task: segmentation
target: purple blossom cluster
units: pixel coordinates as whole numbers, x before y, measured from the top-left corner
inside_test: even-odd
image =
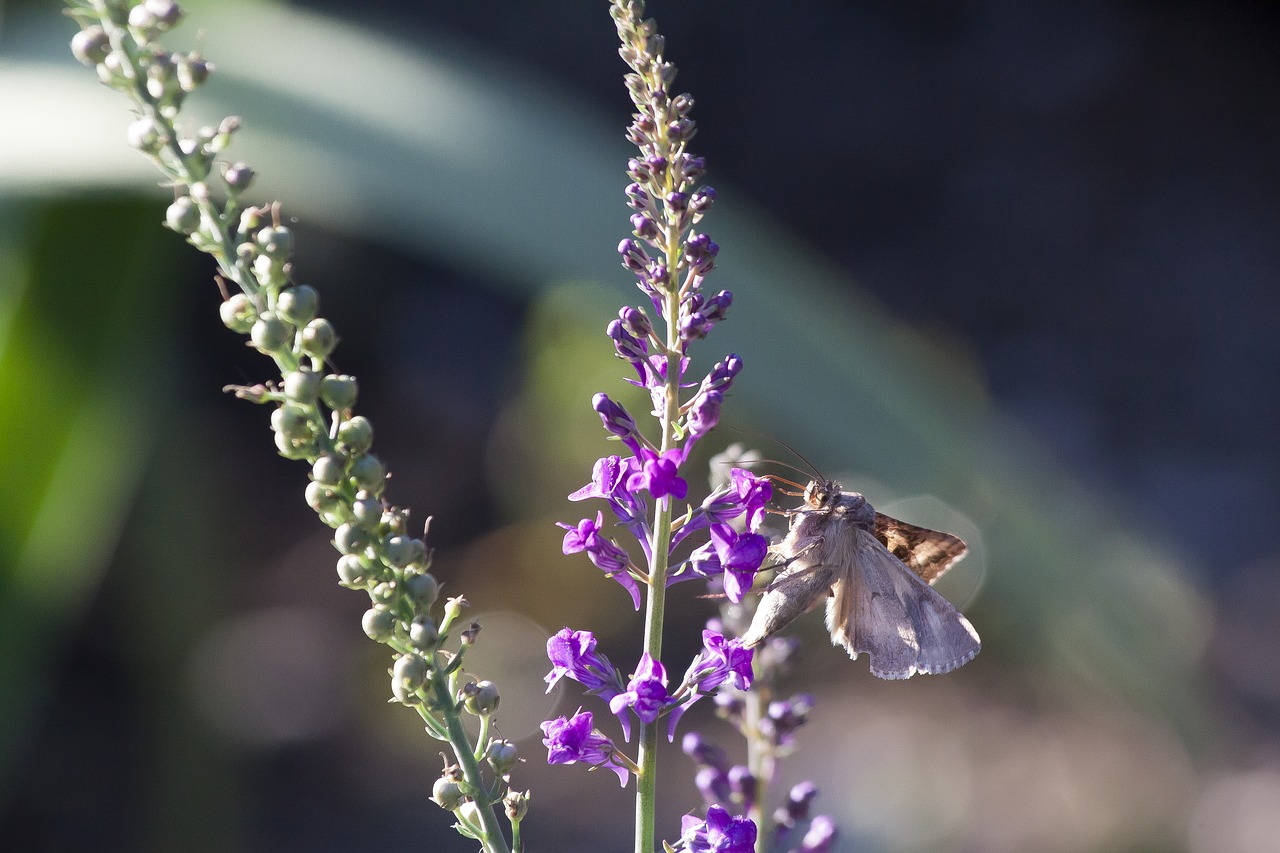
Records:
[[[682,751],[696,762],[695,784],[707,805],[706,831],[710,839],[713,826],[725,837],[729,836],[730,815],[736,812],[745,815],[759,808],[757,800],[761,780],[745,765],[730,765],[723,751],[696,732],[690,732],[682,739]],[[787,802],[773,814],[773,842],[769,849],[794,853],[829,853],[837,837],[834,821],[827,815],[809,816],[811,804],[818,794],[816,786],[806,781],[793,786],[788,793]],[[735,847],[703,847],[689,846],[688,849],[739,849]],[[685,816],[686,838],[692,817]],[[752,824],[751,836],[754,843],[756,827]],[[800,832],[807,823],[807,830]]]
[[[617,716],[626,740],[631,740],[631,720],[633,716],[646,724],[652,724],[662,717],[669,717],[668,738],[673,739],[677,721],[700,697],[714,693],[724,684],[746,690],[752,683],[752,651],[743,648],[740,641],[709,630],[703,633],[704,648],[690,665],[678,687],[671,692],[665,667],[645,652],[634,673],[626,681],[603,654],[596,651],[596,638],[589,632],[565,628],[548,640],[547,649],[552,668],[545,678],[549,692],[563,677],[578,682],[587,692],[607,702],[611,713]],[[549,763],[585,763],[597,766],[614,761],[612,769],[618,769],[620,755],[612,742],[603,735],[588,737],[583,727],[590,725],[562,717],[543,724],[544,742],[549,751]],[[625,785],[625,772],[619,777]]]

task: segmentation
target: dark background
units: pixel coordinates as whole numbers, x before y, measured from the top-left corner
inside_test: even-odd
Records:
[[[1277,3],[677,3],[650,3],[700,127],[693,147],[707,158],[724,205],[751,203],[810,245],[921,334],[977,361],[990,408],[1027,429],[1071,479],[1121,515],[1119,524],[1175,556],[1213,624],[1193,674],[1201,719],[1129,704],[1115,684],[1064,687],[1016,653],[1020,638],[991,595],[968,611],[988,642],[968,681],[937,679],[899,695],[817,663],[810,670],[829,716],[805,734],[799,766],[826,771],[825,802],[842,817],[843,849],[1258,850],[1280,835],[1280,676],[1275,669],[1280,457],[1276,436],[1280,300],[1280,119]],[[153,226],[164,206],[86,194],[68,211],[40,198],[24,227],[33,257],[85,284],[97,263],[67,258],[61,228],[84,234],[108,219],[166,262],[166,378],[147,395],[156,415],[139,486],[106,573],[42,666],[0,808],[0,849],[469,850],[426,798],[439,758],[401,709],[382,706],[384,661],[355,628],[363,604],[317,569],[333,560],[300,496],[303,472],[275,458],[262,411],[216,394],[222,384],[263,379],[263,363],[216,323],[209,265]],[[437,515],[438,574],[482,605],[519,610],[541,626],[618,624],[565,590],[569,574],[476,573],[476,566],[520,564],[519,548],[558,545],[547,518],[569,518],[565,504],[516,508],[502,476],[543,361],[553,364],[547,302],[461,267],[304,222],[299,227],[302,258],[344,336],[339,367],[358,376],[401,496]],[[316,8],[412,43],[417,32],[530,69],[623,130],[630,114],[605,4],[552,0],[528,7],[498,2],[317,4]],[[533,737],[517,785],[534,787],[534,850],[625,849],[630,796],[572,768],[545,768]],[[199,686],[249,659],[267,686],[224,708]],[[669,825],[697,801],[678,754],[663,763],[681,781],[665,794]],[[1158,650],[1185,642],[1174,617],[1129,628]],[[600,448],[594,445],[544,479],[580,484]],[[892,752],[934,725],[953,735],[921,756]],[[966,787],[893,791],[907,779],[951,780],[956,766],[967,768]],[[695,630],[705,610],[673,603],[675,624]],[[632,640],[605,637],[614,661],[631,661]],[[220,573],[173,572],[187,562],[212,561]],[[870,819],[878,795],[901,807]],[[617,279],[605,302],[631,298]],[[257,695],[288,709],[250,708]]]

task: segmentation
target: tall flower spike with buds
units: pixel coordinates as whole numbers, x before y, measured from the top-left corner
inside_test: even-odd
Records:
[[[283,224],[278,203],[264,208],[241,205],[240,195],[251,186],[255,172],[244,163],[218,161],[240,124],[235,116],[188,134],[179,129],[178,116],[185,101],[214,70],[198,53],[170,53],[156,39],[181,21],[184,11],[172,0],[76,0],[67,11],[82,27],[70,44],[75,58],[94,68],[103,83],[129,97],[138,113],[125,138],[159,168],[176,192],[164,223],[218,262],[222,322],[273,361],[281,376],[277,382],[227,389],[244,399],[273,407],[270,420],[279,454],[311,466],[305,500],[334,532],[339,583],[366,592],[371,602],[361,621],[366,635],[392,649],[389,690],[393,699],[419,713],[429,735],[448,743],[454,755],[433,787],[432,800],[453,813],[459,832],[480,842],[485,853],[522,850],[520,827],[529,797],[511,788],[510,775],[519,758],[514,744],[492,735],[499,693],[493,682],[470,679],[461,666],[467,649],[474,644],[479,625],[459,622],[465,601],[461,596],[439,603],[439,584],[430,573],[431,555],[423,539],[412,534],[407,511],[389,504],[384,497],[387,475],[383,462],[371,452],[374,428],[364,416],[355,414],[356,379],[329,370],[338,335],[329,320],[319,316],[317,291],[293,278],[293,231]],[[579,737],[577,745],[592,757],[606,754],[603,744]],[[464,714],[478,717],[478,735],[473,740],[462,723]],[[510,847],[496,816],[499,804],[511,827]],[[592,553],[604,561],[618,556],[603,547]]]
[[[570,500],[604,499],[618,527],[634,536],[645,563],[637,566],[610,536],[602,515],[565,524],[564,553],[585,552],[591,561],[628,592],[637,608],[644,590],[645,638],[638,665],[624,685],[611,669],[587,663],[592,653],[580,640],[587,633],[566,628],[548,647],[554,666],[549,681],[568,675],[608,702],[629,742],[634,722],[639,728],[638,753],[632,765],[637,778],[636,851],[655,850],[654,813],[658,727],[664,716],[670,738],[682,713],[701,696],[714,694],[727,685],[750,685],[752,651],[714,631],[704,635],[705,651],[690,665],[682,682],[671,691],[661,653],[666,590],[672,583],[701,577],[715,582],[738,602],[751,586],[767,552],[767,540],[758,532],[770,484],[741,469],[733,482],[681,513],[675,509],[690,491],[685,470],[693,447],[715,428],[743,360],[732,353],[700,380],[688,381],[689,348],[725,319],[733,299],[728,291],[709,292],[704,284],[714,269],[720,246],[696,228],[716,202],[715,190],[698,184],[707,164],[687,148],[696,131],[689,94],[671,94],[677,70],[664,56],[664,42],[638,0],[615,0],[610,7],[621,42],[620,54],[631,70],[624,78],[635,109],[626,137],[639,149],[627,165],[631,234],[617,245],[622,266],[633,275],[643,304],[624,306],[605,331],[617,356],[628,364],[629,382],[648,391],[655,423],[647,429],[623,405],[601,392],[591,402],[608,435],[626,451],[597,460],[591,482],[570,496]],[[736,845],[755,837],[755,826],[746,818],[715,815],[684,830],[687,849],[718,849],[727,837]],[[562,741],[548,739],[549,760],[562,764]],[[608,758],[614,767],[628,765],[612,741]]]

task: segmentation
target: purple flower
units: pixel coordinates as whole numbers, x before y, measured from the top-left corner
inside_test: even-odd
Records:
[[[725,771],[729,765],[723,750],[713,743],[706,740],[699,732],[690,732],[683,737],[681,747],[682,751],[701,766],[709,766]]]
[[[623,329],[635,338],[642,341],[653,333],[653,327],[647,315],[643,310],[631,306],[627,306],[619,310],[619,316]]]
[[[791,821],[800,821],[808,818],[811,803],[818,795],[817,785],[810,781],[803,781],[793,786],[788,794],[788,799],[785,809]]]
[[[599,533],[603,515],[598,511],[596,520],[584,519],[575,527],[557,522],[557,526],[566,530],[562,550],[566,555],[585,551],[591,562],[620,584],[631,594],[636,611],[641,607],[641,594],[637,581],[629,572],[630,559],[625,550]]]
[[[788,699],[771,702],[764,717],[758,723],[760,733],[775,745],[787,746],[794,742],[796,730],[807,722],[814,705],[814,697],[807,693],[800,693]]]
[[[627,489],[632,492],[647,490],[657,499],[670,495],[681,501],[688,494],[688,483],[678,475],[678,466],[683,460],[683,452],[677,447],[664,452],[660,455],[643,447],[637,456],[642,460],[640,470],[630,475],[627,480]]]
[[[631,708],[639,719],[646,724],[652,724],[664,710],[672,706],[673,698],[667,691],[667,677],[664,666],[645,652],[637,669],[628,684],[626,692],[614,696],[609,703],[612,713],[618,716],[623,726],[626,738],[630,738],[629,719],[626,714],[626,709]]]
[[[820,815],[813,818],[803,840],[799,853],[829,853],[837,838],[838,834],[834,821],[830,816]]]
[[[731,354],[723,360],[715,364],[702,383],[701,391],[719,390],[725,393],[732,385],[734,380],[744,367],[741,357],[736,354]]]
[[[698,394],[687,415],[687,424],[690,435],[690,441],[696,441],[704,436],[718,424],[723,395],[720,391],[712,391]]]
[[[644,248],[635,241],[630,239],[625,239],[618,244],[618,251],[622,258],[622,265],[629,270],[638,274],[644,272],[651,260]]]
[[[744,648],[739,639],[727,639],[717,631],[703,630],[704,649],[691,664],[684,678],[683,684],[700,695],[709,694],[727,681],[740,690],[747,690],[751,685],[753,676],[752,667],[753,650]]]
[[[708,806],[730,802],[732,797],[732,790],[728,775],[724,770],[710,766],[702,766],[695,773],[695,786],[703,796],[704,801]]]
[[[731,486],[746,511],[746,525],[748,530],[755,531],[763,521],[766,513],[766,507],[772,496],[772,485],[768,479],[759,477],[744,469],[736,468],[731,471]]]
[[[581,684],[590,692],[608,701],[620,692],[621,682],[620,676],[605,656],[595,652],[596,640],[590,632],[573,630],[566,627],[547,641],[547,656],[554,666],[545,678],[548,693],[565,676]]]
[[[753,853],[757,830],[755,825],[749,818],[732,816],[720,805],[709,806],[705,821],[691,814],[683,816],[681,839],[690,853]]]
[[[600,459],[595,463],[592,482],[567,496],[572,502],[592,498],[605,498],[621,525],[634,535],[644,550],[646,558],[650,558],[650,539],[647,517],[648,507],[645,499],[627,489],[626,484],[631,475],[641,470],[636,457],[609,456]]]
[[[725,523],[711,524],[711,542],[699,548],[691,558],[697,570],[705,576],[716,571],[716,566],[722,571],[726,596],[734,603],[740,603],[751,587],[756,573],[763,563],[768,551],[768,543],[764,536],[756,533],[738,533]]]
[[[595,767],[604,766],[618,774],[621,786],[626,786],[629,775],[627,770],[612,760],[616,749],[611,740],[593,728],[592,713],[579,710],[572,718],[560,717],[540,724],[544,734],[543,743],[548,749],[548,764],[561,764],[584,763]]]
[[[610,433],[620,438],[635,454],[640,452],[640,435],[635,421],[622,405],[612,401],[605,393],[597,393],[592,400],[593,409],[600,415],[603,424]]]

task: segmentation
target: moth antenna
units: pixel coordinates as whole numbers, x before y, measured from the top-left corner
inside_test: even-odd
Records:
[[[815,479],[823,480],[826,479],[812,462],[806,457],[785,441],[779,438],[775,440],[792,453],[809,467]]]
[[[789,463],[780,460],[772,459],[761,459],[757,460],[751,460],[747,463],[742,464],[750,464],[765,463],[778,465],[784,467],[789,468],[808,477],[810,476],[810,472],[804,469]]]

